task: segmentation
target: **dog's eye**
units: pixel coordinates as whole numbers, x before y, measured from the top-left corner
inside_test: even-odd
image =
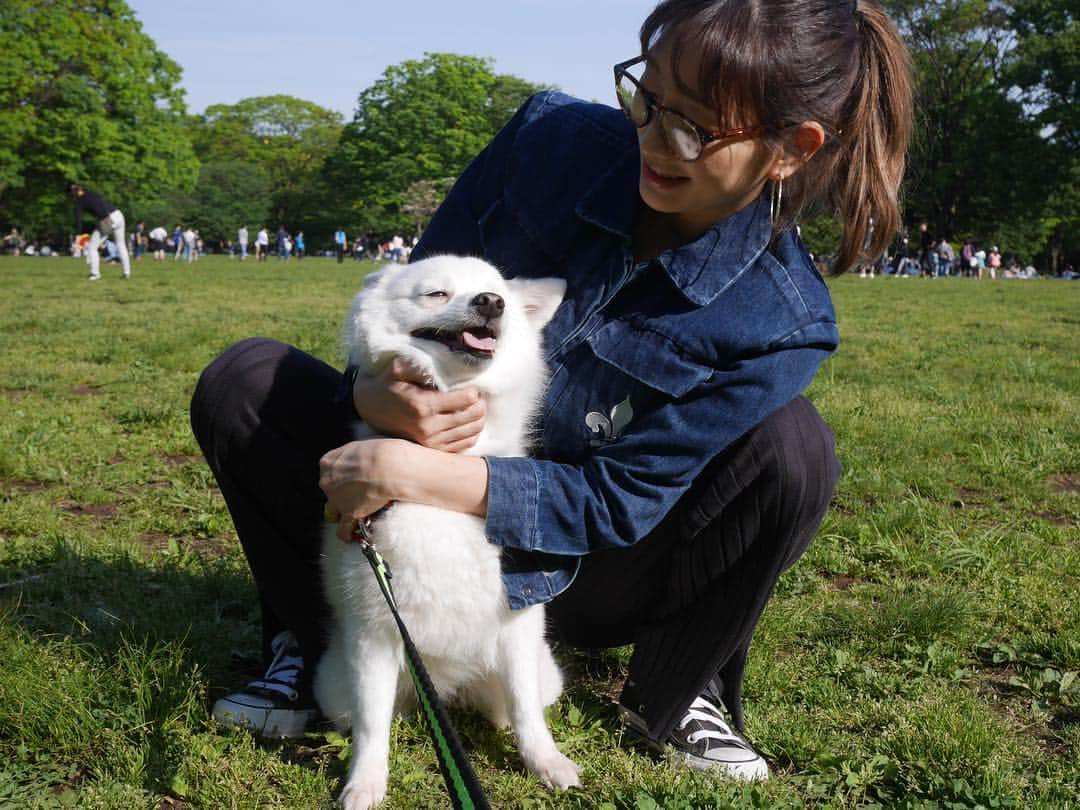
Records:
[[[449,297],[446,291],[439,290],[436,290],[425,293],[425,297],[436,299],[444,299]]]

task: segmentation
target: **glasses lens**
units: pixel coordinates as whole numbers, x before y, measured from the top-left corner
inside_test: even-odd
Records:
[[[639,127],[643,126],[648,122],[649,114],[648,104],[644,94],[632,80],[627,75],[621,75],[617,87],[617,95],[620,104],[634,125]]]
[[[663,131],[669,146],[681,159],[689,161],[695,160],[700,154],[702,150],[701,140],[696,130],[686,119],[675,113],[665,111],[661,117],[662,121]]]

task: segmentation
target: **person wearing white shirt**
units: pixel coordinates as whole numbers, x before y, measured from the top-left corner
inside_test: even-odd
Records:
[[[168,237],[168,232],[160,225],[150,231],[148,235],[150,242],[150,247],[155,261],[160,261],[164,259],[165,249],[165,243]]]
[[[256,260],[266,260],[269,248],[269,237],[266,229],[262,226],[257,234],[255,245]]]
[[[189,227],[183,231],[182,236],[184,257],[189,264],[194,260],[196,234],[194,230]]]

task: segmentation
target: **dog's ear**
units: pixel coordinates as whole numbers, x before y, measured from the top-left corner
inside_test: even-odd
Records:
[[[522,303],[527,320],[537,330],[541,329],[553,316],[565,294],[566,282],[563,278],[548,277],[536,279],[511,279],[507,281],[508,287]]]
[[[388,275],[392,268],[385,265],[377,270],[370,271],[363,279],[362,289],[369,289],[377,285],[381,279]]]

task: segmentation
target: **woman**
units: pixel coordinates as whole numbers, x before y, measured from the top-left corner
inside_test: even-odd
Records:
[[[877,255],[900,228],[897,194],[910,127],[911,85],[905,48],[876,0],[664,0],[641,27],[641,57],[615,66],[621,112],[548,92],[531,98],[459,179],[412,255],[481,254],[512,276],[564,276],[568,295],[544,334],[552,376],[535,458],[513,459],[461,456],[484,424],[484,404],[473,391],[425,391],[400,364],[374,380],[345,375],[294,349],[262,338],[233,346],[204,372],[193,400],[193,426],[231,510],[262,599],[268,675],[216,704],[214,716],[278,735],[300,732],[316,714],[308,699],[309,664],[319,655],[325,611],[318,584],[318,527],[324,505],[341,516],[339,535],[392,500],[417,501],[484,516],[490,541],[504,547],[504,584],[512,607],[546,601],[554,635],[563,643],[588,647],[634,644],[619,711],[632,730],[657,749],[671,746],[692,765],[746,778],[764,778],[768,766],[735,729],[742,730],[741,684],[750,638],[778,576],[799,558],[820,524],[839,472],[831,433],[801,392],[839,340],[827,290],[795,232],[794,219],[816,197],[838,213],[844,227],[836,271]],[[346,423],[357,415],[387,437],[351,443]]]

